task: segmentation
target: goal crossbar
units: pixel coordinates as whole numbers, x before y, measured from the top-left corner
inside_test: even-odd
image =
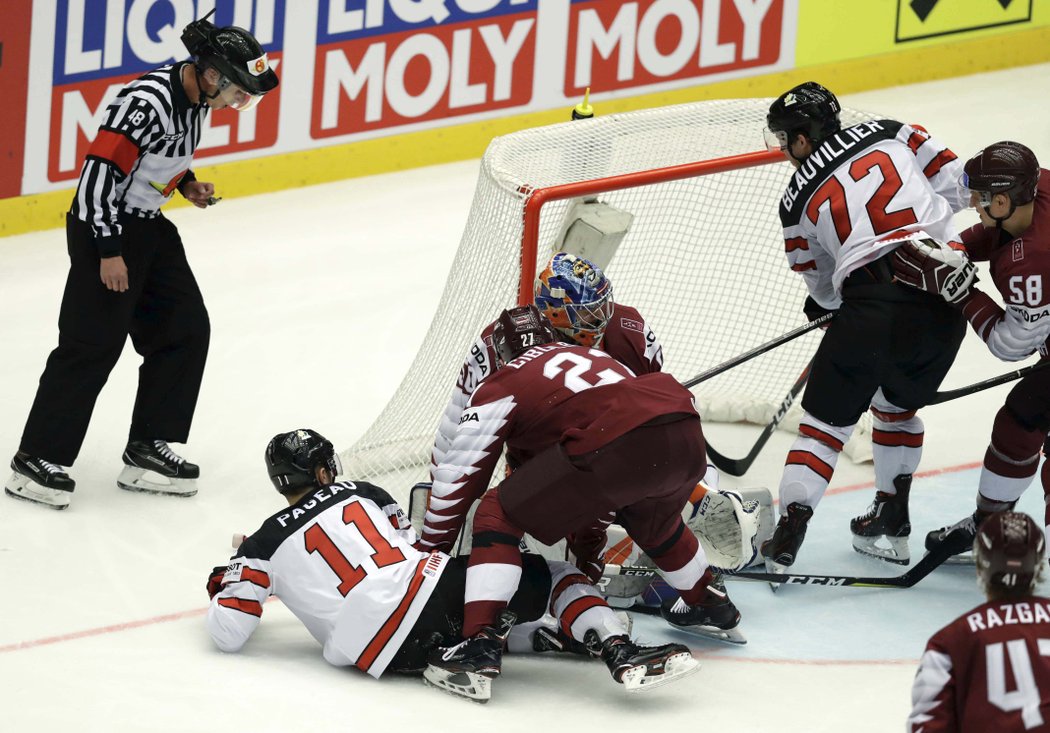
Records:
[[[518,292],[518,305],[525,305],[532,302],[537,263],[540,234],[540,218],[542,207],[550,202],[618,191],[639,186],[663,183],[712,174],[781,162],[786,159],[781,152],[766,150],[692,162],[652,170],[629,173],[535,189],[530,192],[524,208],[524,227],[522,236],[521,273]]]

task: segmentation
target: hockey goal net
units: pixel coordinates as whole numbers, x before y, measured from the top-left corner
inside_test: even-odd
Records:
[[[397,392],[367,432],[342,455],[346,475],[378,482],[403,501],[413,482],[426,480],[434,432],[468,350],[482,328],[504,308],[530,300],[534,273],[561,244],[568,213],[581,198],[598,199],[614,212],[625,212],[631,222],[605,269],[613,284],[615,301],[638,308],[663,345],[664,369],[683,381],[803,324],[804,283],[787,267],[777,207],[792,169],[779,153],[758,152],[770,99],[710,101],[618,114],[521,131],[494,139],[485,153],[469,217],[438,308],[422,346]],[[820,337],[817,330],[693,388],[704,421],[768,423],[812,356]],[[874,116],[844,109],[844,125]]]

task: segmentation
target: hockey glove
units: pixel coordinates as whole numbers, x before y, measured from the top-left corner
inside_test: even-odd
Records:
[[[970,293],[970,288],[977,281],[975,265],[965,253],[931,239],[907,239],[894,252],[892,258],[895,280],[909,286],[940,296],[950,304],[961,305]]]
[[[592,583],[596,583],[601,579],[605,566],[602,554],[607,542],[607,528],[609,523],[613,521],[615,515],[611,513],[596,520],[589,526],[568,536],[567,541],[568,548],[575,558],[575,566],[584,573]]]
[[[212,569],[207,582],[207,591],[210,600],[222,590],[223,585],[222,581],[229,567],[225,565],[223,566],[217,566]]]
[[[808,295],[803,305],[803,310],[807,320],[811,322],[831,313],[835,313],[836,311],[822,306],[811,296]]]

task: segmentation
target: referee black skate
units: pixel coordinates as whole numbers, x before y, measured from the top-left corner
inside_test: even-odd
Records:
[[[195,494],[199,469],[175,453],[167,444],[186,442],[200,389],[210,336],[209,318],[177,229],[159,210],[176,191],[200,209],[215,202],[213,184],[197,180],[190,166],[209,110],[230,107],[242,111],[253,106],[279,83],[262,47],[248,31],[233,26],[218,28],[205,18],[187,25],[181,37],[193,60],[157,68],[125,86],[110,104],[84,162],[76,193],[67,217],[66,234],[70,265],[59,317],[59,343],[48,359],[4,491],[9,495],[60,509],[68,506],[75,483],[66,470],[78,457],[96,400],[129,337],[143,359],[119,485],[125,489],[186,496]]]

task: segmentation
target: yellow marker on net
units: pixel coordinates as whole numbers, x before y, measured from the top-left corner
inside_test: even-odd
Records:
[[[590,88],[588,87],[585,91],[584,99],[572,109],[572,120],[589,119],[594,116],[594,110],[589,101]]]

